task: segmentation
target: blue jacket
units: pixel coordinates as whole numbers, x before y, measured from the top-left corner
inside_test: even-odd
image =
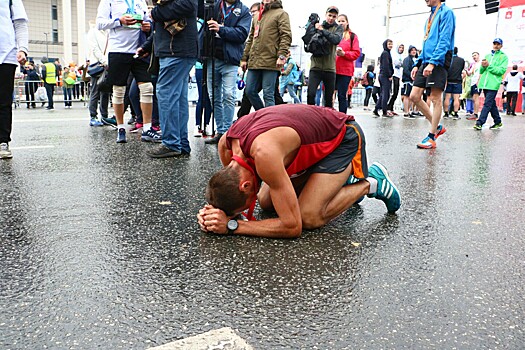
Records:
[[[198,4],[196,0],[179,0],[175,1],[171,1],[163,5],[158,5],[153,8],[151,12],[151,17],[155,20],[153,40],[154,42],[154,52],[157,57],[170,57],[197,58],[198,54],[198,49],[197,26],[196,21]],[[182,31],[173,36],[164,28],[164,22],[185,18],[187,25]],[[150,47],[151,39],[143,45],[146,50],[150,51]]]
[[[225,16],[221,8],[221,3],[224,1],[224,5],[227,5],[224,0],[216,0],[214,11],[214,18],[219,23],[224,25],[220,27],[218,34],[220,36],[216,38],[216,45],[222,45],[222,48],[224,56],[224,61],[230,64],[239,65],[244,49],[246,40],[250,31],[252,17],[248,8],[239,0],[236,1],[232,6],[231,12]],[[224,22],[222,22],[222,18],[224,18]]]
[[[421,54],[419,57],[418,67],[421,64],[431,63],[437,66],[445,66],[450,64],[450,62],[445,63],[445,57],[449,51],[449,60],[454,49],[455,24],[456,20],[453,11],[443,3],[442,4],[432,23],[428,38],[423,42],[423,46]],[[429,17],[425,23],[425,31],[426,33],[427,24],[431,17]],[[436,7],[432,7],[431,12],[431,16],[435,12]]]

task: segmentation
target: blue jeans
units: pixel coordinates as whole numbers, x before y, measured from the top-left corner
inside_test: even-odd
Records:
[[[525,92],[523,92],[522,95],[522,113],[525,113]],[[524,88],[525,90],[525,87]]]
[[[215,59],[214,89],[212,89],[212,64],[211,60],[206,61],[208,66],[207,78],[208,94],[213,103],[214,111],[214,116],[218,134],[224,134],[232,124],[235,111],[235,102],[237,86],[236,86],[238,66],[226,63],[225,61]]]
[[[495,124],[501,123],[501,119],[495,99],[497,94],[497,90],[493,90],[483,89],[483,91],[485,98],[484,104],[481,112],[476,123],[476,124],[481,126],[486,122],[489,112],[490,112]]]
[[[380,74],[379,73],[380,91],[380,95],[375,107],[375,109],[376,113],[380,108],[382,110],[382,114],[386,116],[388,108],[388,103],[392,86],[392,82],[387,76]]]
[[[197,60],[193,58],[163,57],[159,59],[160,65],[160,69],[156,89],[159,111],[160,123],[162,131],[162,144],[170,149],[177,151],[183,151],[189,153],[191,150],[188,138],[188,123],[189,117],[188,94],[188,84],[189,72]]]
[[[73,88],[69,87],[70,88],[64,87],[62,87],[64,99],[64,102],[65,106],[72,106],[72,94]]]
[[[203,91],[202,87],[203,79],[203,69],[195,69],[195,73],[198,91],[198,101],[196,107],[196,125],[202,128],[210,123],[212,110],[211,105],[210,99],[207,91]],[[201,120],[204,111],[204,125],[201,125]]]
[[[295,86],[292,84],[286,84],[288,85],[283,85],[280,89],[280,93],[281,97],[285,95],[283,94],[287,91],[294,102],[294,104],[301,104],[301,100],[298,97],[295,92]]]
[[[275,105],[275,100],[274,96],[275,92],[276,82],[279,72],[275,70],[249,69],[246,79],[246,93],[254,109],[256,110]],[[260,99],[258,87],[262,85],[264,102]]]
[[[336,86],[338,98],[339,112],[346,113],[347,113],[348,106],[347,93],[350,82],[352,78],[351,76],[341,75],[337,74],[339,75],[336,75]]]

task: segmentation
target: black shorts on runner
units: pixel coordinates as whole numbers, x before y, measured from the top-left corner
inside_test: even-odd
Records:
[[[330,154],[312,166],[306,171],[309,173],[330,173],[334,174],[343,172],[352,163],[353,170],[353,174],[356,178],[363,179],[368,177],[368,168],[366,155],[365,138],[361,128],[357,122],[353,121],[347,123],[347,128],[346,133],[340,145]]]
[[[147,70],[149,66],[144,60],[132,58],[134,55],[130,53],[109,53],[108,60],[108,80],[112,85],[121,86],[126,86],[129,74],[131,72],[138,83],[147,82],[152,82],[151,75]]]
[[[427,77],[423,77],[423,71],[428,64],[423,64],[418,70],[414,81],[413,86],[421,88],[431,88],[431,89],[435,88],[443,91],[445,89],[447,81],[447,71],[444,67],[440,66],[435,66],[431,74]]]
[[[412,83],[406,82],[404,82],[401,91],[401,95],[404,96],[410,96],[412,89]]]

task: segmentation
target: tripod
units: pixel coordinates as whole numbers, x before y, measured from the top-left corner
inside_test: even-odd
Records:
[[[215,49],[215,34],[208,29],[207,21],[213,18],[215,4],[214,0],[199,0],[199,9],[203,8],[202,12],[199,10],[199,13],[202,13],[204,21],[203,26],[203,45],[202,50],[203,68],[202,91],[208,91],[208,64],[207,60],[211,59],[212,78],[211,80],[212,88],[211,101],[212,115],[211,119],[212,137],[215,136],[214,121],[215,84],[215,61],[214,57]],[[200,125],[204,126],[203,116],[201,115],[201,121]]]

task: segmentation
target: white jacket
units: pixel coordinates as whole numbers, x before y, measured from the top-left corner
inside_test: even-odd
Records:
[[[90,63],[100,62],[104,65],[108,65],[108,51],[106,47],[108,39],[108,35],[106,31],[99,30],[95,28],[91,28],[88,33],[88,41],[89,55]]]
[[[507,92],[519,92],[520,88],[521,82],[524,79],[524,75],[520,72],[514,71],[510,71],[506,76],[504,80],[507,84]],[[511,74],[514,73],[516,74]]]

